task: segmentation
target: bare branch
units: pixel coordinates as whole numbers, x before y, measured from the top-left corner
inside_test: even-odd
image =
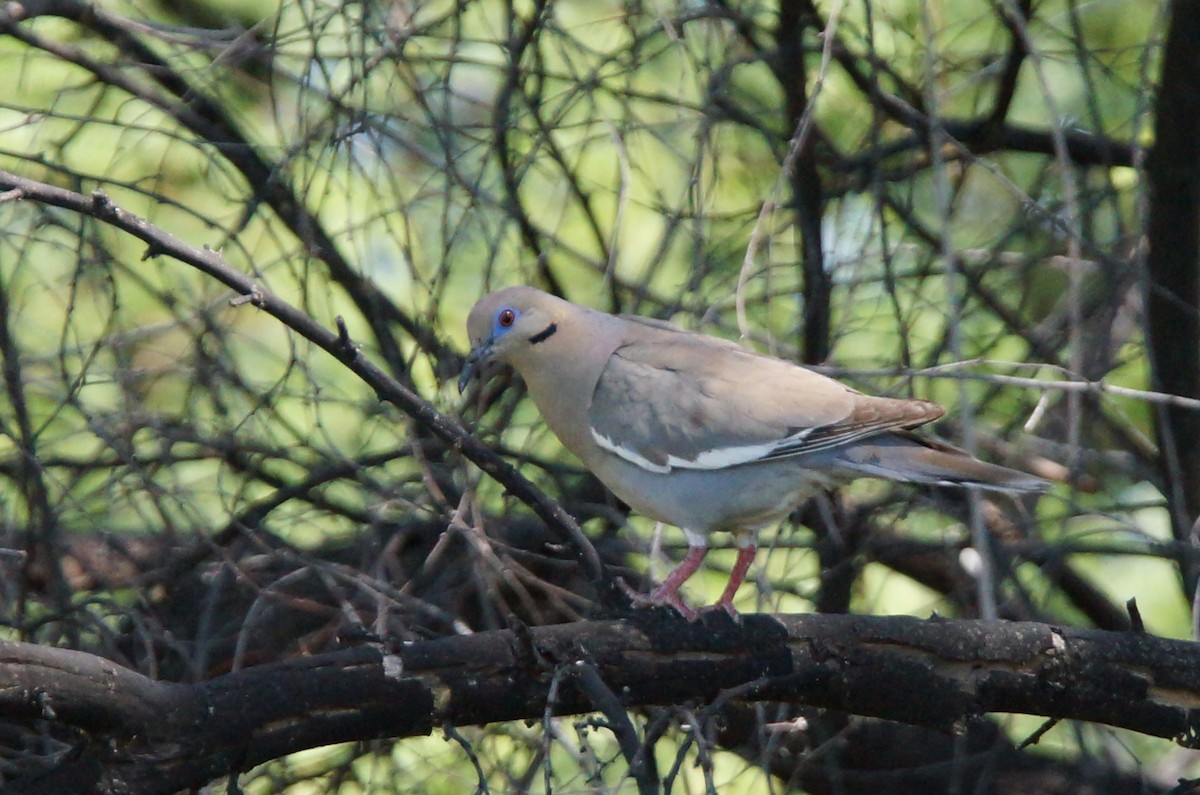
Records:
[[[146,242],[156,254],[168,255],[202,272],[250,299],[251,303],[333,356],[376,391],[380,398],[394,404],[431,433],[450,444],[529,506],[545,521],[574,545],[587,576],[597,582],[603,581],[603,565],[591,544],[570,515],[527,480],[489,447],[476,439],[454,420],[441,414],[428,402],[347,345],[342,335],[319,324],[308,315],[267,290],[261,283],[229,266],[218,253],[210,249],[196,249],[143,219],[116,206],[100,191],[90,197],[0,170],[0,190],[19,190],[25,198],[97,218]]]
[[[559,715],[593,711],[605,691],[567,677],[547,706],[552,677],[527,668],[585,663],[625,708],[733,698],[734,702],[776,701],[849,711],[946,731],[989,712],[1012,712],[1101,722],[1172,740],[1187,747],[1200,746],[1200,725],[1191,706],[1200,695],[1200,646],[1139,633],[1110,633],[1019,623],[835,615],[747,616],[740,627],[723,618],[692,624],[645,613],[628,622],[584,622],[529,630],[541,664],[528,656],[516,634],[508,630],[409,644],[393,652],[363,647],[247,669],[193,685],[158,683],[89,654],[17,643],[0,642],[0,715],[12,721],[46,721],[86,732],[91,739],[85,754],[102,771],[97,792],[168,793],[301,749],[335,742],[425,734],[440,726],[540,718],[546,708]]]

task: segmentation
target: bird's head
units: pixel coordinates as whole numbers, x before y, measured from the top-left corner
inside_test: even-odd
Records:
[[[563,306],[570,306],[559,299],[530,287],[519,286],[507,288],[487,295],[474,306],[468,317],[467,327],[472,348],[465,361],[458,380],[458,387],[461,394],[480,369],[491,362],[518,363],[522,357],[530,354],[536,346],[545,342],[557,333]]]

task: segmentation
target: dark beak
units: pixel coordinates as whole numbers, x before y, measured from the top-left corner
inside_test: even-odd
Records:
[[[490,357],[493,349],[493,340],[489,338],[473,348],[465,360],[458,379],[458,390],[460,394],[464,392],[472,379],[477,375],[480,365]]]

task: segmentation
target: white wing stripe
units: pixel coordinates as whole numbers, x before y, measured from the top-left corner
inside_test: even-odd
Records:
[[[645,458],[634,451],[616,444],[613,440],[598,433],[594,427],[589,427],[590,434],[595,442],[602,448],[642,468],[652,472],[663,474],[670,472],[671,468],[670,464],[657,464]]]
[[[668,464],[673,467],[711,470],[724,468],[758,460],[767,456],[779,445],[775,442],[763,444],[721,448],[704,451],[698,454],[694,460],[681,459],[674,456],[668,456]]]
[[[781,448],[785,448],[802,440],[815,429],[806,429],[780,440],[764,443],[713,449],[701,452],[693,459],[686,459],[668,454],[666,464],[654,463],[637,452],[619,444],[590,426],[589,430],[594,441],[602,448],[648,471],[664,474],[674,469],[716,470],[769,458]]]

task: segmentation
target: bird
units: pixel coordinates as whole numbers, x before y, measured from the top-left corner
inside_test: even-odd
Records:
[[[813,495],[862,476],[925,484],[964,486],[1015,494],[1046,490],[1047,480],[980,460],[959,449],[911,431],[944,415],[942,406],[927,400],[869,396],[804,366],[752,351],[730,340],[685,330],[660,320],[596,311],[529,286],[510,286],[483,296],[466,319],[471,348],[457,380],[460,395],[479,374],[496,363],[508,364],[520,375],[543,420],[566,448],[612,492],[636,512],[682,530],[689,546],[685,557],[649,595],[637,595],[637,604],[669,606],[691,620],[699,614],[684,601],[679,588],[702,566],[712,532],[731,532],[739,550],[726,587],[712,608],[738,618],[733,599],[755,558],[757,531],[778,522]]]

